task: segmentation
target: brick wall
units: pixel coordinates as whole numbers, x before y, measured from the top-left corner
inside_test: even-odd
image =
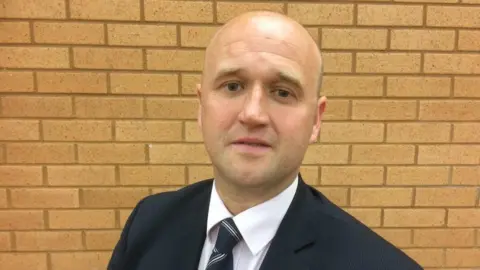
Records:
[[[316,186],[334,201],[416,259],[427,269],[473,269],[480,266],[480,215],[479,196],[480,174],[480,0],[423,0],[317,1],[313,4],[290,1],[251,2],[131,0],[1,0],[0,7],[0,263],[2,269],[71,270],[104,269],[121,229],[133,206],[145,195],[174,189],[210,176],[212,172],[195,120],[197,109],[194,87],[203,65],[204,48],[217,27],[239,12],[255,9],[266,9],[286,13],[306,25],[323,50],[326,75],[322,92],[330,98],[320,142],[308,150],[302,171],[308,182]]]

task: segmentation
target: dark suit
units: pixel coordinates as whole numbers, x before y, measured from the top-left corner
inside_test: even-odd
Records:
[[[317,190],[305,184],[300,176],[297,190],[293,200],[273,240],[261,267],[261,270],[355,270],[414,270],[422,268],[406,255],[331,202]],[[120,239],[113,252],[108,270],[196,270],[204,243],[210,194],[213,181],[209,179],[186,187],[177,191],[158,194],[144,198],[135,208],[127,221]]]

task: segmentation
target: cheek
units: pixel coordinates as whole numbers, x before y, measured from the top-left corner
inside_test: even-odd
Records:
[[[312,125],[308,125],[310,120],[305,114],[292,112],[287,112],[282,114],[277,114],[273,117],[276,129],[279,135],[283,140],[287,141],[289,145],[295,144],[296,145],[303,144],[309,140],[311,133],[312,129]]]

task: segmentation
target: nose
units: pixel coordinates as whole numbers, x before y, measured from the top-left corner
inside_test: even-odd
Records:
[[[243,106],[241,111],[239,117],[240,122],[246,126],[253,127],[268,124],[268,118],[267,109],[268,103],[265,97],[265,94],[263,88],[260,84],[255,84],[248,92],[244,100]]]

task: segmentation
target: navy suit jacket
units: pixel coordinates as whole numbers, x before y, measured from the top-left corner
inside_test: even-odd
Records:
[[[320,192],[306,184],[301,177],[293,200],[274,238],[261,266],[261,270],[416,270],[423,268],[405,254],[330,201]],[[139,202],[126,222],[119,241],[114,249],[107,270],[197,270],[200,257],[206,235],[206,226],[209,202],[213,179],[209,179],[191,185],[176,191],[150,195]]]

